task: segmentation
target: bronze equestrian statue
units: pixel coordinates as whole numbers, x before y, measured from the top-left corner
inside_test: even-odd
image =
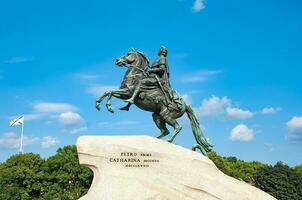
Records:
[[[198,149],[205,155],[212,150],[212,146],[204,136],[200,128],[199,122],[190,105],[187,105],[179,94],[171,88],[169,81],[169,69],[166,57],[167,57],[168,52],[166,48],[162,46],[158,53],[158,58],[149,68],[149,61],[143,52],[135,51],[131,51],[116,60],[115,64],[120,67],[127,67],[128,69],[121,84],[120,89],[106,92],[96,100],[96,108],[100,110],[101,101],[107,96],[107,100],[106,104],[107,110],[113,113],[114,111],[111,105],[111,98],[114,97],[121,99],[129,104],[119,109],[128,111],[131,105],[133,104],[145,111],[153,112],[152,116],[155,123],[162,133],[156,138],[161,138],[170,134],[165,124],[167,124],[173,127],[174,131],[172,135],[168,140],[170,142],[174,142],[173,141],[182,128],[175,119],[180,117],[186,112],[190,121],[193,133],[197,143],[192,148],[194,151]]]

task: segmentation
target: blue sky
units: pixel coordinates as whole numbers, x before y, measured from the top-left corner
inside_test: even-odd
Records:
[[[144,112],[134,107],[128,112],[116,111],[115,115],[105,111],[97,112],[94,107],[94,101],[104,90],[118,87],[126,70],[113,65],[115,58],[124,55],[133,48],[145,52],[151,61],[155,60],[159,45],[165,45],[169,51],[168,60],[171,71],[171,81],[173,88],[183,95],[194,108],[200,119],[205,133],[215,146],[215,151],[224,156],[236,156],[247,161],[256,160],[273,164],[280,159],[292,166],[302,163],[302,79],[302,24],[301,1],[270,0],[264,1],[216,0],[116,1],[12,1],[0,2],[0,161],[6,160],[9,156],[18,152],[18,146],[20,127],[9,127],[10,120],[16,116],[25,115],[25,152],[34,152],[46,157],[55,153],[57,148],[70,144],[74,144],[80,135],[130,135],[144,134],[155,136],[159,133],[152,120],[151,113]],[[185,116],[179,120],[184,127],[174,143],[190,148],[194,142],[193,136]],[[117,108],[125,103],[119,100],[113,100],[113,106]]]

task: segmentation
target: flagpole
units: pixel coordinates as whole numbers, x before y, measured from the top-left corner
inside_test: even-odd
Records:
[[[20,144],[20,148],[19,153],[22,154],[23,148],[23,137],[24,125],[24,121],[22,124],[21,133]]]

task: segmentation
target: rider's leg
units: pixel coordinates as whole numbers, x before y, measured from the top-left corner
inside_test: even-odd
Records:
[[[158,85],[158,81],[157,81],[156,77],[152,76],[147,78],[146,78],[139,80],[139,81],[134,90],[133,94],[131,98],[124,101],[131,103],[132,104],[133,104],[135,99],[139,93],[140,92],[140,88],[142,84],[148,86],[154,86]]]
[[[140,88],[142,81],[139,81],[139,82],[136,86],[132,96],[130,99],[125,100],[125,102],[127,102],[131,104],[133,104],[136,97],[140,91]]]

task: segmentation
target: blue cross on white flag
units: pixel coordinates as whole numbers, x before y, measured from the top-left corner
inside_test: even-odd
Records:
[[[16,118],[10,122],[10,126],[14,126],[21,125],[24,123],[24,116],[21,116]]]

